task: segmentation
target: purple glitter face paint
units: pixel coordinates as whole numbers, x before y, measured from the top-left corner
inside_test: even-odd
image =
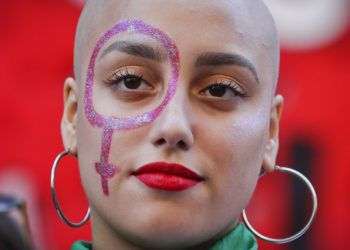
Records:
[[[84,109],[86,117],[93,127],[103,128],[102,137],[100,161],[95,163],[95,167],[97,172],[101,177],[102,190],[105,195],[109,195],[108,183],[108,179],[112,178],[118,170],[118,167],[109,162],[109,157],[112,139],[113,134],[115,130],[134,129],[154,121],[169,102],[175,93],[179,74],[179,52],[174,42],[164,33],[158,29],[151,26],[139,20],[126,20],[118,23],[104,34],[98,41],[93,51],[88,68],[85,88],[84,101]],[[121,118],[103,115],[96,112],[93,103],[93,90],[95,74],[95,64],[100,51],[109,40],[121,33],[127,31],[131,31],[148,36],[159,42],[165,48],[171,67],[171,76],[166,94],[160,105],[151,111],[131,117]]]

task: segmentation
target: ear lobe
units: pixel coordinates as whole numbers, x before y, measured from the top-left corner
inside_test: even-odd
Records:
[[[263,167],[266,172],[270,172],[274,170],[276,164],[276,160],[278,152],[279,144],[279,122],[281,117],[283,105],[283,97],[280,95],[276,95],[274,98],[272,105],[271,111],[270,118],[269,137],[266,145],[265,150],[263,161]]]
[[[67,78],[65,81],[63,90],[64,104],[64,108],[62,117],[61,122],[61,134],[65,149],[70,151],[73,154],[77,154],[77,138],[76,134],[77,112],[78,99],[77,94],[77,84],[73,78]]]

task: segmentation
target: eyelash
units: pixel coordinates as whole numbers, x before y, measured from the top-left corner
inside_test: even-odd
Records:
[[[106,80],[105,83],[113,88],[114,87],[116,88],[118,84],[128,79],[133,79],[136,81],[140,81],[145,83],[149,85],[147,81],[145,80],[144,79],[142,74],[133,73],[129,73],[127,68],[124,70],[113,73],[112,77]]]
[[[216,86],[228,88],[233,92],[235,96],[238,96],[244,98],[244,97],[248,97],[247,93],[242,90],[242,89],[238,84],[233,81],[226,81],[222,82],[216,82],[210,85],[200,92],[202,92],[207,90],[211,87]],[[218,98],[220,98],[219,96]]]

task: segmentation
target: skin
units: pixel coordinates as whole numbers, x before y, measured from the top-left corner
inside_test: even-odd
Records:
[[[257,0],[219,1],[175,1],[147,0],[129,1],[88,1],[84,9],[78,25],[75,50],[75,79],[67,78],[64,85],[64,109],[61,126],[65,148],[78,155],[83,187],[90,202],[94,249],[207,249],[219,238],[234,228],[242,211],[249,201],[261,171],[273,171],[278,149],[278,134],[283,98],[274,94],[278,75],[279,51],[275,27],[270,14],[262,2]],[[84,87],[89,59],[99,37],[119,21],[127,19],[139,19],[166,33],[176,44],[180,57],[180,72],[177,90],[172,99],[156,120],[137,129],[118,131],[113,134],[109,160],[119,168],[119,172],[109,180],[109,196],[104,195],[101,189],[100,177],[93,166],[100,157],[101,129],[91,126],[84,114]],[[112,51],[96,63],[96,83],[94,89],[94,106],[98,112],[110,116],[123,117],[150,110],[158,105],[162,99],[170,76],[170,68],[167,62],[158,62],[118,51]],[[181,192],[167,192],[149,188],[129,173],[148,162],[161,161],[180,163],[204,177],[204,181],[191,188]],[[198,55],[209,52],[230,53],[238,54],[248,60],[255,69],[256,75],[246,67],[237,65],[195,66]],[[127,72],[142,75],[148,84],[143,81],[142,92],[149,95],[139,95],[129,92],[122,81],[112,87],[104,83],[114,73],[127,68]],[[159,44],[150,38],[131,33],[125,33],[110,41],[132,41],[159,48]],[[218,82],[230,82],[247,95],[241,96],[226,87],[224,96],[215,96],[207,87]]]

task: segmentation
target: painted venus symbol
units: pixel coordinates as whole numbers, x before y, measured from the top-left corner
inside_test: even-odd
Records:
[[[105,195],[109,195],[108,180],[114,176],[118,170],[118,167],[109,161],[109,158],[113,133],[120,130],[134,129],[154,121],[169,102],[175,93],[179,74],[179,52],[174,42],[164,33],[158,29],[147,24],[140,20],[125,20],[118,23],[104,34],[98,41],[94,49],[89,63],[85,87],[84,102],[84,108],[85,114],[88,120],[93,127],[97,127],[102,129],[101,148],[100,161],[95,163],[95,168],[101,179],[102,190]],[[109,40],[116,37],[120,33],[129,31],[137,33],[150,37],[160,43],[165,49],[171,69],[171,75],[165,96],[159,106],[150,111],[130,117],[121,118],[99,114],[95,109],[93,103],[93,89],[95,78],[95,65],[100,51]]]

